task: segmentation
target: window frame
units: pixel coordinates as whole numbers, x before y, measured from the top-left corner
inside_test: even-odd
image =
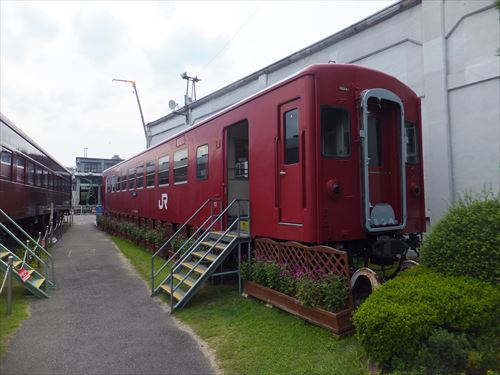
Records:
[[[320,108],[320,140],[321,156],[326,158],[333,159],[350,159],[352,155],[352,128],[351,115],[348,109],[344,107],[340,106],[332,105],[322,105]],[[323,117],[323,110],[328,109],[336,111],[340,110],[347,114],[348,127],[349,131],[348,154],[346,155],[339,155],[338,153],[334,155],[328,154],[325,153],[325,135]],[[344,134],[341,136],[344,137]]]
[[[143,189],[145,185],[144,172],[144,164],[140,164],[135,168],[136,174],[136,189]],[[139,185],[139,180],[141,183],[140,187]],[[140,170],[140,174],[139,172]]]
[[[196,176],[197,180],[207,180],[209,175],[209,147],[208,143],[198,146],[196,150]],[[200,172],[199,166],[200,166],[199,160],[204,157],[205,156],[206,156],[205,167],[206,173],[204,176],[200,176],[199,172]],[[201,156],[197,155],[202,148],[206,148],[206,154],[205,154]]]
[[[189,163],[189,152],[187,147],[185,147],[174,152],[174,162],[173,169],[174,185],[179,185],[188,183],[188,177],[189,167],[188,169]],[[185,180],[180,181],[176,181],[176,170],[178,170],[182,168],[186,168],[185,176]],[[181,152],[186,154],[186,157],[181,159],[177,162],[179,162],[185,159],[186,160],[185,165],[176,167],[176,159],[176,155],[180,154]]]
[[[145,176],[146,174],[145,180],[145,184],[146,188],[155,188],[156,186],[156,164],[155,160],[151,160],[153,161],[146,162],[145,169]],[[152,184],[149,184],[150,182],[149,178],[151,177],[152,175]],[[148,168],[149,168],[152,167],[152,173],[150,169],[148,173]]]
[[[166,154],[158,158],[157,178],[158,186],[169,186],[170,184],[170,154]],[[167,181],[165,184],[161,184],[161,173],[165,173],[166,171]],[[163,170],[159,167],[164,164],[168,164],[165,170]],[[162,159],[167,159],[166,163],[160,163]]]
[[[12,179],[16,182],[25,184],[26,182],[26,159],[20,155],[16,155],[15,160],[16,173],[15,174],[15,179]],[[22,179],[19,179],[20,172],[19,169],[22,169]],[[19,163],[19,161],[22,161],[22,167]]]
[[[285,111],[283,114],[283,165],[291,165],[300,163],[300,123],[299,119],[300,115],[300,112],[298,107]],[[296,120],[296,137],[289,138],[287,137],[288,131],[288,126],[287,115],[292,112],[296,112],[297,119]],[[288,157],[289,157],[288,153],[289,147],[288,149],[289,140],[293,139],[296,138],[297,143],[295,148],[296,148],[296,160],[294,156],[294,158],[289,160]],[[289,149],[292,150],[292,148]]]
[[[10,150],[4,147],[3,146],[0,150],[0,178],[13,181],[13,152]],[[10,157],[10,162],[8,165],[5,161],[4,163],[3,157],[4,153],[9,155]],[[4,174],[4,171],[8,171],[8,175]]]
[[[419,137],[417,125],[415,123],[405,120],[405,141],[406,139],[405,148],[405,156],[406,154],[405,162],[406,164],[415,165],[419,164],[420,160],[419,149]],[[413,143],[414,147],[414,151],[411,156],[409,156],[408,147],[410,143],[410,139],[408,135],[408,129],[411,128],[413,132],[414,137],[414,141]],[[414,158],[414,161],[409,161],[410,157]]]
[[[122,172],[121,175],[121,189],[120,189],[122,192],[127,190],[127,174]]]
[[[128,180],[127,187],[128,191],[134,190],[136,187],[136,168],[134,167],[128,169],[128,177],[127,182]]]
[[[36,186],[35,183],[35,178],[36,172],[35,163],[32,163],[34,162],[28,160],[26,164],[26,173],[25,182],[27,185]],[[31,169],[30,171],[30,167],[31,165]]]

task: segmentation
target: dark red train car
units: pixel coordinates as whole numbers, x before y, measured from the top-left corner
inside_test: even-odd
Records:
[[[1,147],[0,170],[0,208],[14,220],[29,225],[37,222],[43,226],[48,224],[52,204],[54,219],[71,209],[71,173],[46,152],[35,142],[2,114],[0,114],[0,135]],[[8,220],[0,214],[0,223]]]
[[[210,197],[221,197],[226,204],[235,198],[249,199],[251,215],[251,237],[267,237],[279,240],[292,240],[313,244],[329,244],[348,250],[351,255],[367,254],[374,258],[401,251],[401,247],[417,247],[420,234],[425,230],[421,134],[420,101],[413,91],[395,78],[378,71],[353,65],[322,64],[310,66],[291,77],[228,108],[181,133],[105,171],[105,212],[147,218],[181,224]]]

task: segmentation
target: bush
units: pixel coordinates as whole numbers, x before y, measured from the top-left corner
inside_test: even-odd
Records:
[[[413,370],[422,366],[423,360],[431,348],[440,347],[442,352],[449,351],[453,352],[456,359],[455,364],[460,364],[461,351],[458,347],[466,348],[460,342],[461,334],[465,335],[470,345],[467,368],[485,370],[491,365],[491,358],[497,358],[494,349],[500,347],[500,325],[496,313],[500,307],[500,290],[494,286],[469,277],[446,276],[421,266],[406,271],[399,277],[384,284],[374,292],[370,296],[357,310],[353,318],[359,340],[369,356],[387,370]],[[435,330],[442,328],[453,335],[446,338],[444,334],[437,334]],[[481,344],[486,337],[491,341],[489,347]]]
[[[320,292],[320,299],[319,306],[326,310],[331,311],[337,311],[345,305],[348,299],[349,295],[349,286],[347,282],[343,276],[333,273],[329,273],[325,278],[318,280],[318,288]]]
[[[459,276],[466,275],[485,281],[499,284],[500,278],[500,195],[494,196],[490,193],[483,193],[474,197],[469,195],[465,196],[453,207],[448,212],[436,225],[424,241],[421,251],[421,262],[428,267],[446,274]]]
[[[425,366],[427,371],[433,374],[455,374],[466,368],[468,357],[468,353],[471,349],[468,340],[464,334],[451,333],[443,329],[436,329],[430,335],[427,346],[422,349],[420,359],[421,366]]]

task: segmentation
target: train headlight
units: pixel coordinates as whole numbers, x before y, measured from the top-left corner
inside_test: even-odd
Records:
[[[338,197],[341,191],[341,189],[340,185],[338,181],[334,179],[330,179],[327,183],[326,185],[326,189],[327,193],[330,198],[334,199]]]

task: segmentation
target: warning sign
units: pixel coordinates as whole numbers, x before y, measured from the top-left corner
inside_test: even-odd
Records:
[[[23,282],[26,282],[30,277],[31,276],[26,269],[22,268],[18,271],[18,273],[21,278]]]

